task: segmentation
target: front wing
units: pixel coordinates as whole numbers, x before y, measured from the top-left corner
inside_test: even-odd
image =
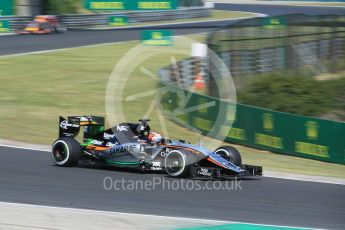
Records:
[[[202,178],[211,178],[217,179],[221,178],[238,177],[263,176],[262,175],[263,170],[262,166],[244,165],[241,166],[241,170],[239,173],[235,173],[229,170],[227,170],[223,168],[213,167],[209,167],[193,166],[192,169],[192,177],[197,178],[201,177]]]

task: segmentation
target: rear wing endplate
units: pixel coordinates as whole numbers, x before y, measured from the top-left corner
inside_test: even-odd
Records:
[[[59,118],[59,137],[74,137],[78,135],[81,126],[85,126],[83,131],[84,135],[84,139],[90,138],[104,131],[104,117],[96,116],[71,116],[67,117],[67,119],[61,116]]]

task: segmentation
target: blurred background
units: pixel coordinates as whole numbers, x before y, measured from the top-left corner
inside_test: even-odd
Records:
[[[0,0],[0,201],[172,216],[177,216],[330,229],[344,229],[345,131],[345,1],[277,1],[245,0],[241,1],[219,0],[211,1],[187,0]],[[104,177],[130,178],[134,181],[149,180],[163,175],[135,173],[113,169],[94,170],[93,166],[62,169],[51,165],[50,154],[51,143],[58,137],[59,115],[63,116],[90,115],[105,116],[107,129],[120,117],[121,122],[137,122],[139,118],[150,118],[151,129],[174,139],[182,139],[214,149],[220,145],[233,145],[240,151],[244,163],[263,166],[264,178],[243,180],[244,190],[164,191],[160,188],[154,191],[105,191],[101,184]],[[9,220],[18,226],[36,226],[39,219],[47,222],[40,227],[66,229],[70,222],[76,221],[79,229],[89,218],[57,218],[52,222],[52,212],[39,207],[38,218],[18,218],[17,208],[2,208],[0,210],[0,227]],[[127,213],[120,221],[130,229],[135,226],[160,229],[165,221],[132,218]],[[36,213],[22,208],[25,217]],[[112,218],[97,222],[114,224]],[[176,221],[171,221],[168,228],[177,228]],[[178,222],[180,226],[187,226],[184,218]],[[7,210],[12,210],[12,219],[8,218]]]

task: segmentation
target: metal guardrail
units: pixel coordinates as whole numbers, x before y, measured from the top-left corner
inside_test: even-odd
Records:
[[[108,17],[113,16],[123,15],[128,16],[130,22],[140,22],[161,21],[163,17],[165,21],[166,20],[181,19],[189,18],[202,17],[206,17],[210,15],[210,8],[202,7],[189,7],[187,8],[181,8],[177,10],[152,11],[140,11],[122,12],[102,14],[86,15],[64,15],[60,18],[62,23],[69,27],[77,27],[96,26],[107,25]]]
[[[32,20],[32,17],[30,16],[0,16],[0,20],[8,20],[10,23],[11,29],[19,29],[23,27]]]
[[[95,14],[82,14],[60,15],[59,18],[62,24],[66,25],[67,28],[84,28],[92,26],[106,26],[110,16],[128,16],[130,22],[145,22],[166,20],[181,19],[191,18],[204,17],[210,16],[212,8],[203,6],[201,7],[186,7],[180,8],[176,10],[148,11],[130,11],[109,13]],[[32,17],[28,16],[1,16],[0,19],[9,21],[12,29],[19,29],[25,26],[25,24],[32,20]]]

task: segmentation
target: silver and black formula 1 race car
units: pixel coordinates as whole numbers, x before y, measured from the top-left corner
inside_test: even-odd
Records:
[[[186,178],[193,177],[222,178],[237,176],[253,176],[262,175],[262,167],[242,164],[240,153],[234,147],[228,146],[223,146],[213,151],[211,151],[199,145],[192,145],[182,140],[176,141],[163,138],[157,133],[152,132],[148,123],[148,119],[139,120],[139,123],[123,123],[111,128],[104,130],[104,118],[96,116],[71,116],[66,119],[60,116],[59,129],[59,138],[52,144],[52,159],[55,164],[59,166],[76,166],[81,159],[86,159],[120,167],[128,167],[140,169],[143,171],[153,171],[155,170],[164,171],[172,177]],[[74,137],[79,133],[81,125],[85,127],[83,128],[84,136],[83,143],[79,143]]]

